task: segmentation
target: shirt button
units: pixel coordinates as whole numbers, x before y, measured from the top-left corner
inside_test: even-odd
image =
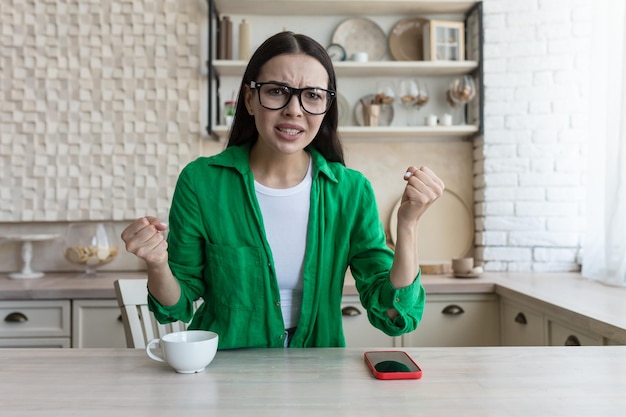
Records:
[[[280,306],[281,305],[280,301],[279,301],[275,303],[276,306]]]
[[[400,298],[396,298],[395,300],[396,302],[400,302]]]

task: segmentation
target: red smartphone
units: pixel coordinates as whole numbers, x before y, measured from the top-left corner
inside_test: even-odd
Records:
[[[422,375],[422,370],[412,358],[405,351],[369,351],[364,353],[364,358],[367,365],[375,378],[384,380],[397,379],[419,379]]]

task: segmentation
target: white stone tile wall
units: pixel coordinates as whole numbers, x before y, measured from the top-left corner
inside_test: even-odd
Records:
[[[476,255],[490,271],[558,271],[579,270],[578,257],[584,230],[584,153],[588,124],[589,53],[591,29],[591,0],[485,0],[484,5],[484,37],[485,133],[483,141],[476,141],[475,163]]]
[[[156,210],[167,206],[180,169],[198,154],[201,146],[200,105],[200,24],[204,15],[197,0],[2,0],[0,14],[0,222],[103,220],[121,220],[132,219],[144,214],[147,208]]]

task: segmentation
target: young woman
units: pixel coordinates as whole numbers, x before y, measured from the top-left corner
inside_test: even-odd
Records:
[[[180,175],[170,209],[168,241],[161,234],[168,226],[155,217],[142,217],[131,224],[121,233],[127,249],[147,262],[149,305],[160,322],[193,319],[190,328],[212,330],[220,335],[219,349],[249,347],[345,347],[340,306],[345,273],[350,266],[362,303],[372,324],[393,337],[414,330],[422,317],[425,295],[421,284],[417,245],[418,222],[423,213],[443,192],[444,184],[430,169],[411,167],[399,173],[407,181],[399,211],[395,254],[387,246],[372,187],[364,175],[345,167],[337,129],[336,80],[332,63],[322,46],[307,36],[283,32],[269,38],[254,52],[243,77],[227,149],[216,155],[197,159],[186,166]],[[205,301],[194,315],[193,302],[201,297]]]

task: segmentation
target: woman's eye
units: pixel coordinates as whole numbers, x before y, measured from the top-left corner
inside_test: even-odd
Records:
[[[321,99],[321,95],[313,91],[307,91],[306,98],[312,100],[317,100]]]
[[[273,88],[269,90],[269,94],[271,95],[278,96],[282,95],[289,94],[289,92],[287,89],[278,87],[277,88]]]

